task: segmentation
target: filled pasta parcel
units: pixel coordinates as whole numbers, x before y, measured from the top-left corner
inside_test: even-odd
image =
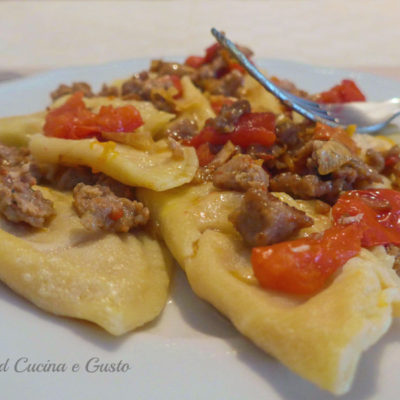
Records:
[[[0,280],[46,311],[93,321],[115,335],[123,334],[157,317],[167,302],[172,255],[185,272],[193,291],[223,313],[243,335],[302,377],[331,392],[341,395],[349,390],[362,353],[386,332],[400,308],[400,149],[397,137],[359,135],[356,127],[334,128],[307,120],[267,93],[225,50],[215,43],[200,56],[190,56],[182,63],[152,60],[149,69],[104,86],[96,94],[86,82],[64,83],[51,93],[52,102],[46,110],[26,116],[3,118],[0,122]],[[336,103],[366,100],[355,81],[346,79],[326,91],[310,94],[282,77],[271,77],[279,87],[312,101]],[[240,47],[249,58],[252,50]]]
[[[384,335],[399,310],[400,293],[399,264],[400,227],[399,156],[400,150],[395,137],[359,135],[356,127],[334,128],[307,120],[276,100],[256,82],[217,44],[207,49],[204,56],[190,56],[185,65],[193,68],[192,80],[209,101],[215,114],[207,118],[198,132],[189,139],[189,144],[196,148],[200,166],[191,184],[161,193],[141,188],[137,193],[156,220],[167,245],[184,270],[195,293],[210,303],[231,320],[235,327],[262,349],[275,357],[297,374],[323,388],[337,394],[342,394],[349,390],[362,353]],[[327,91],[311,94],[280,78],[271,77],[276,83],[289,92],[313,101],[336,103],[365,100],[365,96],[355,82],[345,79]],[[251,57],[248,48],[242,50]]]
[[[196,173],[198,161],[195,149],[179,142],[165,132],[179,116],[175,106],[167,108],[149,99],[127,96],[119,96],[115,89],[105,86],[96,96],[86,82],[69,85],[62,85],[52,93],[52,104],[44,111],[24,116],[1,118],[0,123],[0,224],[1,246],[0,278],[7,285],[43,309],[53,313],[92,321],[115,335],[123,334],[156,318],[162,310],[168,297],[172,259],[157,233],[149,209],[136,198],[136,187],[145,187],[159,192],[189,183]],[[178,79],[172,79],[174,86],[170,88],[170,80],[162,79],[160,90],[172,99],[186,97]],[[196,90],[188,83],[189,89]]]

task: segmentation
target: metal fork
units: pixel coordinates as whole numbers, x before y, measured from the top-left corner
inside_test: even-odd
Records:
[[[344,127],[354,124],[357,126],[357,132],[364,133],[376,133],[388,125],[392,120],[400,115],[400,99],[396,97],[385,102],[354,102],[339,104],[320,104],[294,95],[280,88],[264,76],[230,40],[225,35],[214,28],[210,30],[221,46],[228,50],[233,57],[247,70],[250,75],[254,78],[266,89],[290,108],[312,121],[319,122],[335,127],[339,126]]]

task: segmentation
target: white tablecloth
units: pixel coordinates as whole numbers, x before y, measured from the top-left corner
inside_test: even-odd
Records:
[[[400,41],[400,1],[396,0],[331,0],[202,1],[165,1],[0,1],[0,71],[11,73],[24,73],[73,65],[91,64],[137,57],[199,54],[212,40],[209,31],[212,26],[224,30],[236,41],[250,46],[259,57],[287,59],[319,65],[351,67],[400,67],[400,53],[397,46]]]

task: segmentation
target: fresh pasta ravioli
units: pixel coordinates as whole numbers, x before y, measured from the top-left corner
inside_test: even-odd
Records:
[[[114,334],[122,334],[155,318],[163,308],[168,294],[171,260],[162,240],[184,270],[195,293],[221,311],[241,333],[302,377],[335,394],[345,393],[350,387],[361,354],[386,332],[394,316],[399,315],[400,228],[400,147],[391,139],[357,135],[355,127],[335,128],[310,122],[288,109],[248,76],[241,66],[216,44],[207,49],[204,57],[191,56],[183,64],[153,60],[149,69],[103,88],[96,95],[88,84],[80,82],[61,86],[51,94],[54,102],[43,113],[0,119],[0,150],[0,250],[13,248],[13,254],[2,252],[1,280],[46,311],[92,321]],[[319,102],[361,101],[365,98],[355,83],[347,79],[328,91],[312,95],[299,89],[293,83],[273,78],[277,84],[292,93]],[[252,51],[242,48],[250,58]],[[24,146],[19,151],[9,146]]]
[[[45,112],[39,112],[29,115],[17,116],[1,118],[0,129],[0,142],[12,146],[27,146],[31,134],[41,132],[44,124],[45,116]]]
[[[104,97],[95,97],[84,100],[86,106],[97,113],[102,106],[119,107],[129,105],[135,106],[139,111],[144,123],[130,135],[130,140],[126,143],[117,143],[113,140],[100,142],[96,139],[76,140],[48,137],[41,133],[46,113],[40,113],[18,117],[3,118],[0,125],[0,142],[11,145],[28,145],[33,155],[39,162],[66,165],[81,165],[90,167],[94,170],[102,172],[130,186],[141,186],[150,188],[154,190],[166,190],[191,181],[196,171],[198,163],[194,149],[189,147],[183,147],[181,157],[174,157],[165,140],[154,141],[153,137],[168,124],[174,115],[158,110],[149,102],[129,101]],[[57,108],[64,104],[70,96],[64,96],[53,102],[52,109]]]
[[[246,247],[228,219],[229,214],[239,205],[241,194],[230,192],[217,191],[209,184],[197,186],[187,186],[161,194],[141,189],[139,196],[148,206],[160,225],[161,232],[171,252],[185,271],[191,286],[197,295],[209,302],[230,319],[237,329],[264,350],[275,357],[296,373],[323,388],[338,394],[346,392],[350,387],[361,353],[376,342],[389,328],[394,314],[400,312],[400,280],[392,269],[393,259],[380,247],[370,250],[363,249],[359,255],[350,259],[328,288],[310,298],[298,298],[273,291],[262,289],[254,279],[250,261],[250,249]]]
[[[143,232],[119,234],[106,232],[90,232],[85,230],[73,209],[71,194],[44,188],[39,188],[45,197],[54,201],[56,216],[47,227],[39,230],[9,222],[4,218],[0,218],[0,279],[11,288],[41,308],[54,314],[88,320],[95,323],[114,335],[120,335],[132,330],[154,319],[163,309],[169,294],[169,286],[172,260],[163,245]]]
[[[88,320],[95,323],[114,335],[120,335],[133,330],[156,318],[165,306],[169,293],[172,259],[164,245],[152,232],[148,209],[135,199],[134,187],[141,186],[161,191],[190,182],[196,171],[198,162],[195,150],[167,139],[160,133],[176,115],[157,109],[150,101],[124,100],[115,96],[95,96],[85,97],[80,93],[59,95],[47,110],[34,114],[0,119],[0,247],[0,279],[11,288],[41,308],[54,314]]]
[[[150,208],[168,247],[183,269],[195,293],[214,306],[233,323],[238,330],[293,371],[319,386],[336,394],[343,394],[350,388],[361,354],[384,334],[399,313],[400,281],[396,271],[398,263],[397,254],[392,246],[399,239],[378,237],[386,227],[397,232],[399,200],[397,174],[389,163],[397,163],[398,149],[390,139],[357,135],[354,128],[336,129],[308,122],[302,117],[288,110],[245,73],[240,88],[229,87],[240,68],[231,60],[218,85],[206,75],[212,67],[228,57],[221,48],[210,47],[203,59],[190,58],[186,61],[196,68],[200,77],[195,75],[196,84],[213,106],[215,117],[210,117],[191,141],[198,154],[200,167],[192,183],[161,194],[139,188],[138,197]],[[331,90],[313,96],[296,88],[292,83],[274,78],[277,83],[294,94],[318,101],[338,102],[365,99],[354,83],[346,80]],[[375,238],[368,224],[389,219],[393,221],[390,226],[374,226],[379,233]],[[197,104],[197,92],[192,103]]]
[[[182,150],[184,156],[179,159],[174,159],[166,142],[161,140],[152,146],[151,150],[144,151],[127,145],[113,142],[100,142],[94,139],[74,140],[51,138],[38,134],[31,137],[29,145],[30,150],[37,160],[44,163],[58,164],[69,165],[83,165],[91,167],[94,171],[99,171],[127,185],[147,187],[159,191],[166,190],[183,184],[191,180],[197,168],[197,158],[193,149],[187,147]]]

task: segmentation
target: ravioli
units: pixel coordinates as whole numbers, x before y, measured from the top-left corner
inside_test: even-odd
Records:
[[[272,112],[278,115],[282,113],[283,109],[282,105],[278,99],[269,92],[264,89],[256,80],[249,75],[246,75],[244,81],[244,92],[243,97],[247,99],[250,102],[252,110],[255,112]]]
[[[246,247],[228,219],[229,213],[238,206],[242,195],[238,193],[216,191],[210,183],[198,186],[186,186],[161,194],[142,189],[138,193],[139,197],[150,209],[153,216],[159,223],[162,234],[171,252],[184,269],[192,288],[197,295],[209,302],[230,319],[237,329],[265,351],[275,357],[290,369],[321,387],[336,394],[343,394],[350,388],[361,353],[376,342],[389,328],[393,314],[399,315],[400,297],[400,280],[392,269],[393,257],[387,255],[382,246],[369,251],[364,248],[359,255],[349,260],[328,288],[309,298],[300,298],[262,289],[253,277],[250,259],[250,249]]]
[[[72,207],[72,195],[41,187],[41,191],[45,197],[53,201],[57,214],[46,229],[38,230],[0,218],[0,279],[12,289],[42,309],[54,314],[88,320],[95,323],[114,335],[121,335],[138,327],[156,318],[165,306],[169,292],[169,286],[172,260],[167,250],[157,241],[144,232],[121,234],[87,232]]]
[[[192,82],[189,77],[182,77],[182,92],[183,90],[182,98],[176,101],[177,108],[179,112],[179,118],[186,118],[191,119],[195,121],[199,129],[202,129],[207,119],[215,117],[215,114],[209,102],[205,96]]]
[[[126,185],[146,187],[157,191],[166,190],[191,181],[198,167],[198,160],[194,148],[183,147],[183,158],[175,159],[165,140],[161,140],[155,143],[150,150],[140,150],[128,145],[111,142],[100,142],[95,139],[84,139],[76,140],[47,137],[41,134],[32,135],[29,145],[29,149],[37,161],[44,163],[70,165],[82,165],[91,167],[95,171],[100,171]]]
[[[130,90],[121,90],[122,80],[116,84],[121,98],[97,96],[83,99],[87,108],[96,114],[102,106],[134,106],[140,113],[144,124],[132,132],[108,132],[110,124],[98,132],[101,141],[94,138],[77,140],[48,137],[41,134],[46,112],[0,120],[0,141],[10,145],[27,146],[35,160],[45,165],[86,166],[126,185],[136,187],[137,196],[150,208],[151,218],[174,256],[184,270],[194,291],[228,317],[239,331],[299,375],[336,394],[343,394],[349,389],[361,354],[386,332],[394,316],[400,315],[400,280],[393,269],[394,257],[388,255],[383,247],[364,249],[344,265],[331,279],[327,287],[312,297],[293,296],[263,289],[255,278],[250,260],[251,251],[227,217],[242,203],[244,194],[232,191],[219,191],[211,184],[191,185],[199,164],[195,148],[183,146],[200,132],[227,135],[223,140],[205,142],[197,150],[204,172],[211,173],[224,156],[230,158],[218,147],[230,139],[238,152],[254,158],[260,168],[263,164],[269,174],[263,182],[271,182],[276,172],[310,173],[314,179],[326,183],[327,174],[313,168],[314,143],[312,153],[305,152],[305,160],[297,153],[316,130],[297,131],[305,118],[294,112],[288,113],[281,103],[252,78],[239,72],[238,65],[220,48],[213,46],[194,65],[185,67],[164,63],[165,70],[156,72],[162,61],[152,64],[148,72],[131,77]],[[157,317],[166,302],[170,277],[171,257],[163,245],[143,231],[134,231],[128,234],[91,233],[84,230],[72,209],[70,194],[40,188],[55,203],[57,214],[46,230],[35,230],[0,219],[0,279],[16,291],[43,309],[53,313],[92,321],[115,335],[123,334]],[[390,177],[382,176],[382,181],[371,178],[374,171],[365,164],[370,148],[379,151],[382,159],[392,145],[387,140],[358,135],[351,136],[349,130],[347,140],[354,140],[361,151],[355,165],[346,171],[351,179],[360,176],[373,187],[393,187]],[[284,202],[303,211],[313,218],[314,225],[288,232],[287,240],[327,230],[331,224],[331,216],[316,213],[318,200],[295,200],[287,194],[269,192]],[[281,153],[269,151],[273,141],[266,144],[262,136],[277,133],[277,143],[290,157],[280,159]],[[322,196],[298,196],[290,186],[277,188],[302,198],[327,198]],[[56,100],[48,109],[61,106],[71,96],[67,95]],[[234,134],[250,136],[246,140],[234,143]],[[340,139],[333,134],[313,141]],[[117,212],[106,214],[111,219],[120,218]],[[291,140],[285,134],[291,135],[308,134]],[[218,162],[207,170],[211,157]],[[129,96],[147,101],[127,100]],[[304,170],[296,164],[304,160]],[[353,181],[340,188],[352,187]],[[175,113],[161,111],[153,105]],[[345,165],[336,162],[337,169]],[[246,175],[246,169],[238,173]]]
[[[41,132],[45,121],[45,111],[36,113],[25,115],[0,118],[0,142],[10,146],[27,146],[27,145],[32,134]]]
[[[105,97],[96,97],[83,99],[86,106],[97,113],[101,106],[111,105],[117,107],[128,105],[133,105],[140,113],[143,120],[144,124],[136,130],[138,139],[147,134],[151,138],[166,126],[175,116],[172,114],[157,110],[150,102],[130,100],[123,100],[119,98]],[[12,146],[27,146],[31,135],[42,132],[43,127],[46,115],[45,111],[24,115],[0,118],[0,142]],[[50,105],[50,110],[62,105],[67,101],[70,96],[69,94],[58,99]]]
[[[164,129],[175,115],[158,110],[149,102],[103,97],[84,98],[85,106],[97,113],[101,106],[110,105],[116,107],[131,105],[138,109],[144,122],[135,132],[130,134],[130,140],[128,144],[115,143],[111,140],[107,142],[100,142],[95,139],[86,139],[76,140],[56,138],[44,136],[41,132],[46,114],[44,112],[23,116],[4,118],[0,119],[0,142],[9,145],[28,146],[32,154],[38,162],[71,166],[79,165],[91,167],[95,172],[102,172],[124,184],[132,186],[141,186],[158,191],[165,190],[190,182],[195,175],[198,165],[198,160],[194,148],[182,146],[182,157],[175,157],[166,140],[154,140],[158,132]],[[70,96],[64,96],[52,104],[51,108],[57,107],[63,104]],[[119,133],[109,133],[109,139]]]

